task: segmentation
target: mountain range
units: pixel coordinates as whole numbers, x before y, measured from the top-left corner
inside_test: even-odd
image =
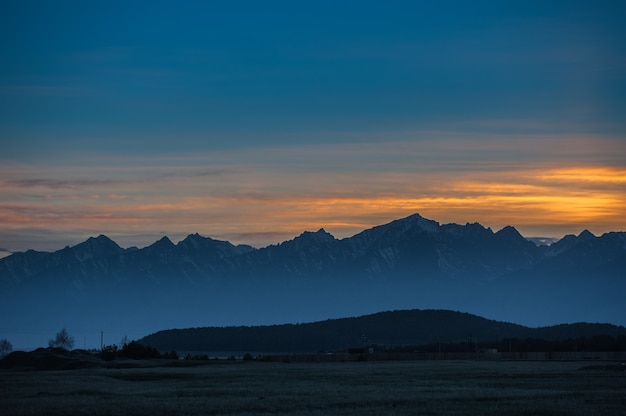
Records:
[[[25,251],[0,258],[0,334],[38,333],[62,326],[74,327],[86,333],[98,332],[97,328],[108,327],[112,333],[144,335],[151,331],[175,327],[300,322],[370,313],[382,310],[424,308],[461,310],[503,320],[537,326],[579,321],[626,324],[626,232],[610,232],[598,237],[586,230],[577,235],[569,235],[550,245],[538,245],[524,238],[514,227],[508,226],[496,232],[477,223],[442,224],[416,214],[359,232],[352,237],[337,239],[323,229],[305,232],[291,240],[259,249],[192,234],[175,245],[167,236],[144,248],[123,248],[104,235],[90,238],[82,243],[53,252]]]

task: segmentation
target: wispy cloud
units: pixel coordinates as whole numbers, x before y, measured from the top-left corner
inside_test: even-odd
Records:
[[[7,180],[1,181],[2,185],[6,187],[25,188],[39,188],[62,189],[72,189],[80,187],[107,186],[115,186],[124,183],[124,181],[116,180],[77,179],[71,180],[61,180],[38,178],[33,179],[27,179]]]
[[[180,169],[173,171],[151,168],[158,171],[150,176],[145,175],[144,170],[139,166],[136,170],[132,169],[130,174],[123,179],[70,178],[66,179],[38,178],[12,179],[0,180],[0,184],[4,187],[9,188],[47,188],[55,190],[70,189],[111,187],[113,188],[130,184],[151,183],[174,179],[197,178],[216,176],[220,176],[228,173],[229,169],[214,169],[210,168],[190,169]],[[82,174],[90,174],[86,167]],[[5,174],[11,175],[11,172],[4,171]],[[102,174],[99,169],[97,174]]]
[[[496,140],[494,136],[482,139],[459,137],[441,141],[439,137],[414,141],[403,141],[284,146],[260,150],[252,148],[186,155],[131,157],[124,159],[91,156],[71,163],[0,168],[0,220],[8,231],[29,228],[51,229],[59,233],[94,235],[104,232],[130,240],[132,235],[157,238],[161,231],[176,236],[197,232],[219,238],[261,246],[323,227],[340,238],[352,235],[362,229],[416,212],[442,222],[478,221],[495,229],[514,224],[527,236],[558,236],[588,228],[597,233],[615,229],[626,229],[626,193],[625,189],[626,165],[615,165],[615,152],[620,153],[622,144],[611,139],[586,142],[583,138],[542,137],[525,140]]]

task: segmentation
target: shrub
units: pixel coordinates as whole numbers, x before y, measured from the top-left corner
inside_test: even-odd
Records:
[[[0,358],[2,358],[8,354],[13,350],[13,346],[12,345],[8,340],[4,339],[0,340]]]
[[[131,343],[125,344],[121,350],[118,355],[122,357],[134,359],[146,359],[161,358],[159,351],[154,348],[149,346],[145,346],[136,342],[137,341],[132,341]]]
[[[74,345],[74,338],[69,334],[65,328],[62,328],[56,335],[55,339],[48,341],[49,347],[58,348],[62,348],[67,350],[71,350]]]
[[[118,347],[115,345],[109,345],[103,347],[100,355],[102,359],[106,361],[110,361],[116,358],[117,356],[118,351]]]

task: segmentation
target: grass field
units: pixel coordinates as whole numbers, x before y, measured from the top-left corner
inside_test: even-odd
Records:
[[[593,362],[455,361],[358,362],[340,363],[284,363],[211,361],[195,366],[158,366],[138,368],[97,368],[63,371],[0,371],[0,415],[216,415],[226,414],[239,415],[285,414],[292,415],[484,415],[488,414],[527,415],[626,415],[626,372],[620,363]]]

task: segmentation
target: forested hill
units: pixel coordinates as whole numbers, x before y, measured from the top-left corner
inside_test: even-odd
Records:
[[[506,339],[523,339],[534,338],[549,341],[601,336],[626,338],[626,328],[607,324],[565,324],[551,327],[531,328],[515,324],[486,319],[472,314],[443,310],[405,310],[378,313],[359,317],[327,320],[313,323],[264,326],[212,327],[164,330],[144,337],[140,342],[163,351],[190,351],[207,352],[228,351],[279,352],[287,353],[304,352],[337,351],[374,345],[388,349],[442,343],[461,343],[470,341],[474,343],[495,342]]]

